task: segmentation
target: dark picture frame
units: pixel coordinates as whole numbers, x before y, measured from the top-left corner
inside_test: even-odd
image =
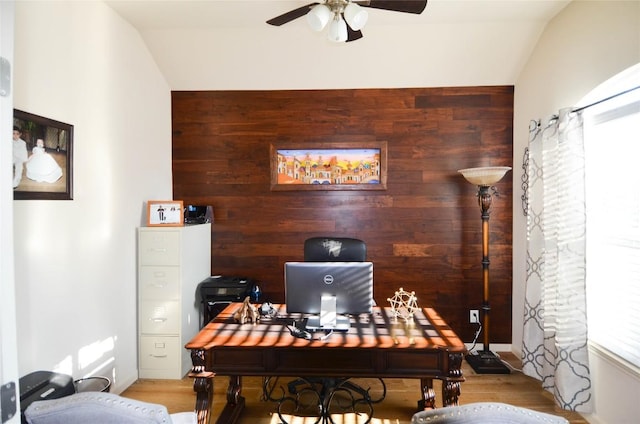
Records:
[[[18,128],[20,142],[13,141],[14,145],[14,200],[31,200],[35,199],[50,200],[73,200],[73,125],[65,123],[19,110],[14,109],[13,123],[14,129]],[[21,178],[16,178],[15,171],[21,172]],[[19,159],[16,164],[16,155]],[[24,157],[26,148],[26,161]]]
[[[274,143],[270,145],[271,191],[285,191],[300,190],[304,191],[327,190],[387,190],[387,143],[383,141],[372,141],[370,142],[326,142],[309,144],[301,143]]]

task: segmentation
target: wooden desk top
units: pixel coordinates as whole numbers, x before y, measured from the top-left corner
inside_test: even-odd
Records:
[[[274,305],[278,318],[262,318],[258,324],[236,324],[232,318],[233,314],[241,305],[236,303],[229,306],[199,332],[185,347],[189,349],[201,349],[206,350],[231,347],[258,348],[325,347],[357,349],[429,349],[465,353],[466,349],[464,344],[433,308],[424,308],[416,311],[413,324],[406,324],[402,319],[394,320],[390,307],[375,307],[372,315],[361,315],[353,318],[349,332],[335,332],[324,340],[319,340],[322,332],[314,333],[314,340],[299,339],[291,335],[286,324],[288,318],[299,319],[299,314],[286,315],[286,307],[282,305]]]
[[[217,421],[220,424],[236,423],[244,406],[244,399],[241,395],[243,375],[269,376],[293,376],[341,378],[420,378],[422,400],[417,401],[419,409],[435,407],[434,379],[442,380],[443,405],[457,405],[463,376],[460,367],[466,349],[463,343],[434,309],[426,308],[416,311],[413,322],[408,323],[394,318],[390,308],[374,308],[373,313],[352,317],[349,332],[335,332],[323,339],[324,332],[314,333],[314,340],[293,337],[286,325],[301,318],[300,314],[287,314],[285,305],[273,305],[277,312],[274,318],[263,317],[258,324],[239,324],[234,322],[233,315],[242,304],[230,305],[200,331],[185,347],[190,350],[193,363],[194,390],[197,394],[196,405],[199,424],[208,424],[210,406],[213,391],[211,379],[217,375],[228,375],[227,402]]]

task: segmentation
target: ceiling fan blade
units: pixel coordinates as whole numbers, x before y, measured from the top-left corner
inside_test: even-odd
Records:
[[[356,40],[360,39],[364,36],[363,35],[361,30],[353,30],[347,23],[347,38],[346,42],[356,41]]]
[[[427,0],[367,0],[363,1],[356,1],[360,6],[393,11],[417,14],[421,14],[427,6]]]
[[[311,8],[319,3],[315,2],[309,4],[290,11],[266,21],[266,23],[276,26],[280,26],[294,20],[299,18],[307,14]]]

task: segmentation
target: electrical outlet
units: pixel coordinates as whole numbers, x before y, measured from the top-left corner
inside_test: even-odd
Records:
[[[478,310],[473,309],[469,310],[469,322],[473,324],[478,323],[480,322],[479,317],[479,310]]]

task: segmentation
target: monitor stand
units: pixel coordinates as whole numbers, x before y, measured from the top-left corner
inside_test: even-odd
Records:
[[[347,331],[350,326],[350,321],[349,317],[341,315],[339,316],[336,312],[336,296],[324,295],[321,298],[321,311],[319,316],[314,315],[309,317],[307,321],[306,328],[309,331],[333,330],[338,331]]]
[[[321,319],[320,315],[312,315],[307,318],[306,329],[308,331],[314,332],[317,331],[348,331],[350,327],[350,318],[347,316],[337,314],[335,324],[324,324],[326,325],[321,324]]]

